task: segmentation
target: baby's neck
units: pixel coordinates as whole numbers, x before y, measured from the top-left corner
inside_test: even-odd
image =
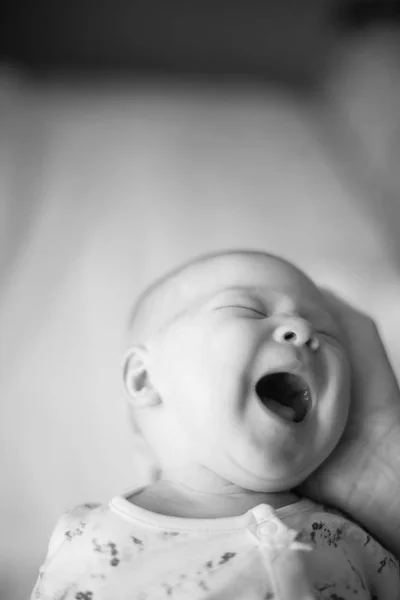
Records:
[[[256,492],[239,487],[225,480],[211,472],[201,468],[188,472],[182,470],[175,472],[166,472],[161,479],[130,498],[133,503],[143,508],[166,515],[187,518],[220,518],[238,516],[260,504],[268,504],[274,508],[279,508],[298,501],[298,497],[290,492],[270,493]]]

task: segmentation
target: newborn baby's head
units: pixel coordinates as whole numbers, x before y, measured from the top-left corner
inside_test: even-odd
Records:
[[[253,491],[270,492],[288,490],[301,482],[325,460],[339,441],[347,419],[349,400],[349,370],[346,356],[340,341],[340,333],[324,296],[314,283],[300,270],[283,259],[263,253],[238,251],[203,257],[180,268],[156,283],[143,294],[136,306],[131,325],[131,344],[124,367],[124,378],[134,416],[144,436],[156,453],[162,470],[184,467],[191,463],[201,465],[236,485]]]

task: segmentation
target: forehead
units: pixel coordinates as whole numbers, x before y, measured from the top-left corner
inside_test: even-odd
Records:
[[[222,256],[205,263],[196,264],[186,272],[182,273],[182,278],[179,284],[181,299],[187,306],[208,296],[225,291],[252,292],[274,291],[292,297],[300,297],[318,302],[322,302],[322,295],[314,283],[299,269],[283,260],[274,257],[264,256]]]

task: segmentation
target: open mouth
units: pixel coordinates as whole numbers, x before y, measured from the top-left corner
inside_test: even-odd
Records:
[[[255,390],[262,404],[268,409],[277,414],[284,419],[295,423],[299,423],[303,421],[307,415],[311,407],[311,393],[309,387],[303,378],[298,375],[286,372],[279,372],[265,375],[257,382]]]

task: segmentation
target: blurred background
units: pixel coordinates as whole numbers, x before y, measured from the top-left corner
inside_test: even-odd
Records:
[[[84,501],[104,501],[126,489],[148,481],[149,461],[129,429],[120,372],[126,321],[135,295],[156,276],[199,253],[234,247],[259,249],[280,253],[305,268],[314,278],[375,315],[397,374],[400,374],[400,202],[400,23],[398,2],[347,0],[201,0],[133,0],[5,1],[0,21],[0,434],[2,492],[0,498],[0,600],[28,599],[57,517],[68,507]]]

